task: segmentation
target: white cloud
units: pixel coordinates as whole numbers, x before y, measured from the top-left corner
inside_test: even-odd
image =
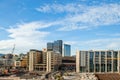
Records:
[[[73,47],[71,48],[72,50],[71,49],[72,53],[71,51],[72,55],[75,55],[77,50],[120,50],[120,38],[107,38],[105,39],[98,39],[88,40],[80,41],[82,40],[78,41],[65,41],[65,43],[69,44]]]
[[[54,4],[52,5],[48,5],[42,6],[39,8],[37,8],[38,11],[47,13],[50,12],[48,13],[53,13],[54,15],[55,11],[57,13],[61,13],[66,12],[65,17],[63,19],[59,20],[58,19],[58,23],[60,20],[60,24],[57,24],[61,27],[57,30],[64,31],[78,30],[76,29],[83,30],[90,29],[102,26],[110,25],[114,25],[115,23],[115,25],[120,24],[120,5],[118,4],[105,4],[99,5],[89,6],[78,4],[68,4],[64,5],[58,4]],[[46,8],[47,6],[47,10]]]
[[[79,49],[104,49],[102,50],[107,49],[112,49],[119,50],[120,48],[119,49],[120,42],[120,38],[107,38],[105,39],[96,39],[92,40],[78,41],[74,41],[76,44],[72,44],[75,46],[78,46]],[[73,43],[73,41],[71,42]]]
[[[115,37],[119,37],[120,35],[120,33],[111,33],[113,34],[109,33],[105,33],[104,32],[100,33],[96,33],[97,36],[106,36]]]
[[[76,50],[120,50],[120,46],[119,48],[120,42],[120,38],[107,38],[105,39],[99,39],[87,40],[81,41],[83,40],[77,41],[65,41],[65,43],[70,44],[72,47],[72,55],[75,55],[76,54]]]
[[[32,22],[28,23],[24,23],[15,25],[13,29],[13,27],[9,29],[6,30],[10,33],[9,36],[11,39],[6,40],[2,40],[1,39],[0,44],[1,49],[0,47],[0,53],[10,53],[12,50],[14,44],[16,44],[16,46],[15,53],[26,52],[30,49],[33,48],[39,49],[40,50],[43,46],[44,48],[46,44],[46,40],[44,39],[49,33],[50,35],[50,32],[40,31],[40,29],[48,27],[50,27],[51,23],[48,23],[46,24],[42,22]]]
[[[89,9],[85,12],[81,14],[81,12],[79,15],[79,13],[76,15],[74,15],[71,17],[68,16],[64,22],[66,22],[62,25],[65,26],[61,28],[63,29],[60,28],[60,30],[66,30],[64,31],[68,30],[65,28],[68,28],[70,30],[85,29],[89,29],[102,26],[117,24],[120,24],[120,14],[119,9],[120,11],[120,5],[114,4],[110,4],[112,5],[107,5],[99,6],[89,7]],[[67,27],[66,25],[67,23]]]
[[[50,33],[48,32],[39,31],[39,29],[45,28],[50,26],[49,22],[48,24],[46,24],[39,22],[30,22],[32,23],[27,23],[15,25],[18,27],[14,28],[11,28],[7,30],[9,33],[12,33],[8,36],[11,38],[17,39],[25,37],[23,38],[31,38],[29,37],[33,36],[33,39],[38,39],[47,35],[48,34]],[[34,36],[35,34],[36,36]],[[38,35],[39,36],[37,36],[37,35]]]
[[[68,4],[64,5],[60,4],[56,4],[48,5],[50,4],[46,4],[43,6],[38,7],[40,8],[36,8],[36,10],[41,12],[48,13],[52,13],[50,12],[54,13],[53,12],[57,13],[66,12],[75,13],[76,12],[80,12],[80,8],[82,11],[84,8],[84,6],[75,4]]]
[[[43,6],[45,7],[36,8],[37,11],[44,12],[48,12],[50,9],[51,8],[47,5]]]

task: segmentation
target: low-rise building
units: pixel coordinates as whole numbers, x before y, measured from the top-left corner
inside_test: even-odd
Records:
[[[65,56],[67,57],[62,57],[62,65],[60,66],[60,70],[69,71],[75,71],[76,69],[76,58],[72,56]]]
[[[14,61],[11,59],[0,58],[0,68],[11,69],[14,65]]]
[[[15,62],[14,60],[14,68],[15,68],[17,69],[21,67],[21,61],[20,60],[16,60]]]
[[[27,58],[28,60],[27,55],[21,58],[23,59],[20,60],[21,64],[21,68],[22,68],[26,69],[27,67],[27,61],[28,63]]]

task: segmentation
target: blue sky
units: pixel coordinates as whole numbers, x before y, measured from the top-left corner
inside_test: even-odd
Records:
[[[120,46],[120,1],[118,0],[0,0],[0,53],[10,53],[15,43],[16,45],[15,53],[26,53],[30,48],[39,49],[39,50],[46,47],[46,43],[48,42],[52,42],[55,40],[63,40],[65,44],[66,43],[71,44],[72,48],[72,55],[75,55],[76,50],[89,50],[93,49],[98,50],[105,50],[107,49],[118,50],[120,49],[119,44]]]

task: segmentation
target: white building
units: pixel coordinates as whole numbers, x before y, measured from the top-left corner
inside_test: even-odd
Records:
[[[95,51],[92,50],[88,51],[77,51],[76,56],[76,72],[82,72],[80,73],[85,72],[90,72],[95,73],[100,72],[98,73],[105,72],[120,72],[120,51],[115,51],[111,50],[103,51],[105,50],[101,51],[97,51],[97,50]]]

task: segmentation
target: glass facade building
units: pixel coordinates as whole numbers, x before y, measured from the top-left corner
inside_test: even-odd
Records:
[[[62,53],[62,49],[63,41],[61,40],[56,40],[58,41],[54,41],[53,43],[48,42],[50,43],[47,43],[47,49],[48,51],[52,51],[59,52],[61,55]]]
[[[120,51],[117,51],[109,50],[107,51],[77,51],[76,58],[76,71],[79,72],[90,72],[94,73],[101,72],[120,72]]]
[[[64,45],[64,52],[62,56],[70,56],[71,54],[71,45],[65,44]]]
[[[51,42],[47,43],[47,51],[53,51],[53,43],[49,43]]]
[[[62,47],[63,43],[62,40],[56,40],[58,41],[54,41],[53,46],[53,51],[54,51],[58,52],[62,54]]]

